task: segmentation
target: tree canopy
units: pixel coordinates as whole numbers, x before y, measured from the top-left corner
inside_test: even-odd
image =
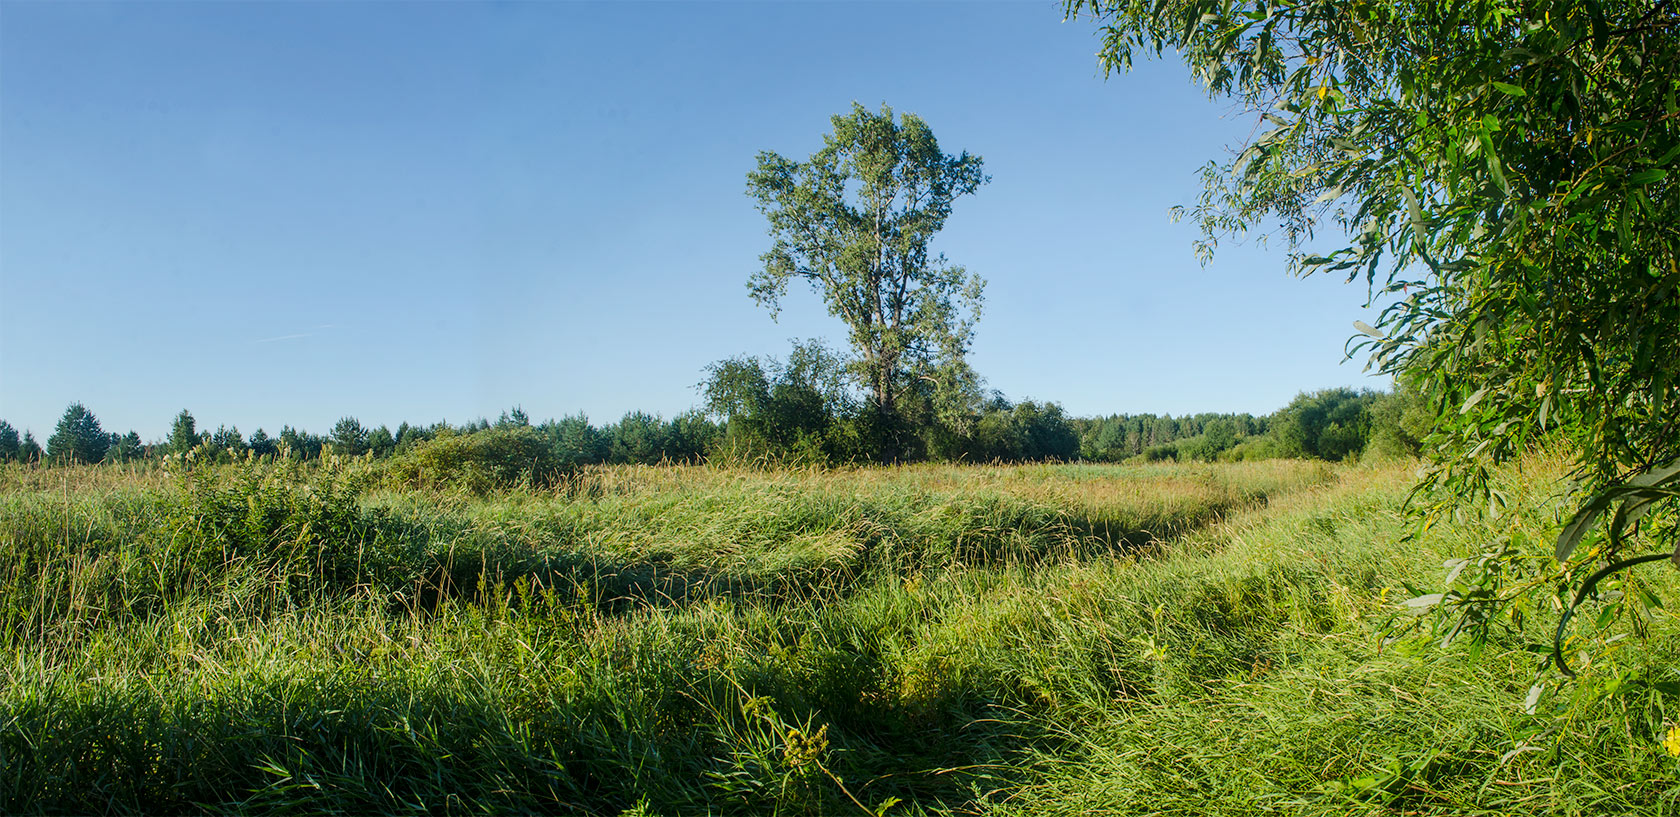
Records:
[[[931,252],[929,242],[944,225],[956,198],[973,193],[986,181],[980,156],[944,154],[927,124],[913,113],[896,116],[888,106],[874,113],[855,103],[850,114],[834,116],[822,148],[802,163],[770,151],[760,152],[747,189],[769,221],[774,243],[748,284],[755,300],[776,312],[790,280],[805,279],[823,296],[831,314],[845,322],[856,356],[851,369],[877,412],[890,421],[900,415],[903,398],[926,383],[928,397],[952,402],[979,393],[975,378],[964,359],[980,309],[983,280]]]
[[[1105,69],[1126,69],[1135,51],[1179,53],[1211,96],[1235,100],[1265,125],[1226,162],[1207,166],[1206,193],[1189,214],[1201,227],[1204,258],[1225,235],[1263,228],[1283,235],[1299,269],[1362,278],[1384,311],[1353,348],[1370,350],[1373,364],[1416,385],[1434,407],[1435,425],[1426,446],[1440,464],[1426,484],[1448,488],[1443,497],[1500,502],[1485,466],[1520,453],[1536,433],[1559,434],[1579,453],[1579,477],[1596,496],[1559,541],[1556,556],[1567,561],[1586,528],[1615,501],[1628,500],[1599,556],[1615,559],[1617,527],[1675,492],[1680,456],[1680,293],[1680,199],[1674,170],[1680,155],[1680,10],[1671,2],[1573,2],[1569,0],[1432,0],[1420,3],[1264,2],[1067,0],[1066,11],[1099,21]],[[1455,596],[1466,605],[1503,603],[1488,593]],[[1324,227],[1340,235],[1327,250],[1317,247]]]
[[[17,430],[8,422],[0,419],[0,461],[9,461],[19,459],[21,448],[21,441]]]
[[[102,429],[96,417],[80,403],[73,403],[68,408],[56,427],[54,434],[49,437],[47,447],[48,457],[54,461],[65,462],[98,463],[102,461],[113,441]]]
[[[194,417],[187,409],[183,409],[173,420],[170,432],[166,442],[166,448],[172,453],[178,455],[184,455],[195,448],[202,441],[196,430],[196,422]]]
[[[1289,239],[1299,268],[1363,277],[1387,307],[1366,341],[1385,372],[1415,371],[1440,409],[1439,451],[1462,465],[1511,455],[1532,431],[1560,427],[1580,446],[1583,466],[1603,483],[1680,457],[1675,371],[1680,362],[1677,248],[1680,244],[1680,206],[1670,173],[1679,158],[1680,12],[1671,3],[1453,2],[1348,4],[1326,0],[1284,4],[1178,0],[1152,4],[1069,1],[1070,14],[1091,13],[1103,24],[1102,65],[1127,68],[1135,49],[1181,52],[1210,94],[1237,99],[1269,127],[1225,164],[1209,166],[1207,192],[1191,213],[1202,228],[1204,253],[1228,233],[1269,225]],[[1327,252],[1310,250],[1316,229],[1337,227],[1348,243]]]

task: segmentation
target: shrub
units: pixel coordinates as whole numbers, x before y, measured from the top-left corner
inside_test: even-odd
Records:
[[[506,425],[466,434],[441,432],[434,439],[417,444],[413,449],[392,459],[389,474],[406,486],[457,488],[479,493],[519,486],[541,488],[561,484],[575,472],[575,466],[562,461],[542,433],[528,425]]]
[[[258,567],[294,601],[319,592],[346,590],[373,577],[393,577],[401,543],[381,533],[387,514],[382,510],[364,510],[357,501],[366,474],[345,472],[335,466],[307,472],[298,468],[248,457],[226,466],[198,468],[181,473],[181,491],[165,505],[170,545],[181,549],[188,566],[187,575],[220,576],[239,564]],[[219,453],[203,444],[194,452]]]

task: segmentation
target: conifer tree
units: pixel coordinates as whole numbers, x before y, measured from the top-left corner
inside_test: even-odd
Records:
[[[39,462],[43,456],[42,448],[34,438],[32,432],[26,431],[19,449],[19,459],[24,462],[32,463]]]
[[[197,446],[200,442],[200,438],[196,431],[196,423],[194,418],[187,409],[183,409],[176,417],[173,423],[171,431],[167,439],[166,447],[170,453],[183,455]]]
[[[0,461],[12,461],[18,459],[21,445],[18,432],[14,427],[4,420],[0,420]]]
[[[63,463],[68,462],[97,463],[103,460],[111,444],[111,440],[103,431],[94,415],[79,402],[70,405],[56,427],[54,434],[48,440],[48,456],[52,461]]]

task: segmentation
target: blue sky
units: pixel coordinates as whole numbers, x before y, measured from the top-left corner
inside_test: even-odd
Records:
[[[777,323],[749,299],[745,284],[771,240],[744,187],[760,149],[803,160],[852,101],[922,115],[947,151],[980,154],[993,181],[958,205],[934,249],[989,280],[971,361],[990,386],[1015,399],[1055,400],[1076,416],[1121,412],[1272,411],[1303,389],[1387,385],[1341,357],[1354,319],[1369,319],[1363,286],[1285,274],[1283,249],[1227,245],[1205,269],[1192,255],[1193,227],[1169,222],[1168,208],[1196,200],[1199,168],[1251,134],[1254,124],[1201,94],[1177,60],[1141,62],[1131,74],[1102,78],[1090,21],[1063,21],[1058,3],[0,3],[0,416],[44,439],[69,402],[83,401],[109,429],[158,439],[183,406],[205,427],[328,429],[342,415],[373,425],[492,417],[516,403],[537,419],[583,412],[600,425],[636,408],[670,416],[695,405],[705,364],[737,354],[784,354],[792,338],[845,339],[816,296],[795,288]]]

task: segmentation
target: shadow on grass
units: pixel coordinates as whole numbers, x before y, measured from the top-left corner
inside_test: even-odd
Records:
[[[615,815],[644,803],[647,813],[829,814],[899,800],[958,807],[1007,781],[992,772],[1031,741],[974,691],[954,687],[907,703],[896,695],[880,654],[833,652],[803,668],[762,666],[736,675],[675,660],[642,678],[629,669],[599,666],[584,674],[499,684],[499,680],[380,673],[346,664],[300,677],[269,679],[238,677],[209,692],[146,685],[66,684],[12,692],[0,713],[0,810],[9,813],[429,813],[459,811]]]
[[[994,567],[1029,567],[1153,553],[1167,542],[1217,522],[1234,510],[1266,503],[1263,493],[1237,503],[1131,522],[1061,514],[1052,519],[1016,519],[1014,525],[983,527],[947,542],[908,544],[894,537],[854,530],[853,549],[842,558],[806,561],[770,570],[745,570],[686,565],[660,558],[629,559],[608,553],[571,550],[536,552],[489,544],[429,553],[421,558],[431,564],[419,576],[410,571],[403,586],[369,576],[361,582],[379,584],[394,598],[428,611],[450,601],[527,603],[543,594],[613,615],[642,609],[680,607],[714,599],[774,604],[804,604],[839,600],[885,576],[905,577],[954,569]]]

